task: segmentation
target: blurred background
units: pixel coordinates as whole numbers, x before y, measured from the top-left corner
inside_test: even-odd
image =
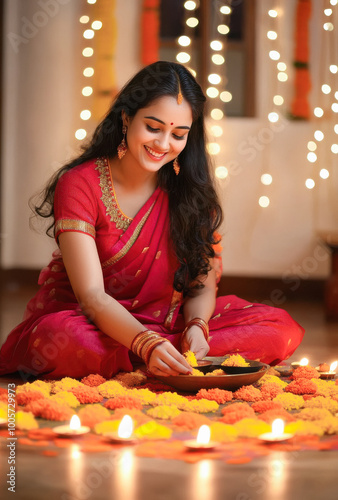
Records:
[[[332,278],[331,261],[338,247],[338,172],[338,11],[337,0],[72,0],[4,0],[2,4],[1,101],[1,235],[0,260],[2,282],[34,280],[39,270],[48,263],[55,243],[45,235],[43,225],[38,232],[30,229],[28,199],[40,191],[52,173],[78,152],[104,115],[116,93],[127,80],[143,66],[159,59],[180,61],[192,70],[208,96],[207,118],[208,146],[225,217],[223,228],[223,278],[220,289],[228,293],[249,294],[281,307],[286,299],[299,296],[324,297],[325,282]]]

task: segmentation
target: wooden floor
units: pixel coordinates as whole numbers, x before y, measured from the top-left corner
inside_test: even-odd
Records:
[[[0,453],[0,499],[15,498],[22,500],[82,500],[86,499],[101,500],[111,499],[120,500],[271,500],[337,500],[338,483],[337,478],[338,451],[289,453],[277,452],[241,465],[230,465],[214,460],[205,460],[194,465],[172,460],[142,458],[135,456],[132,448],[110,453],[93,453],[79,454],[75,447],[62,450],[57,457],[43,457],[38,449],[17,446],[16,492],[14,496],[7,489],[6,479],[8,451],[2,442]],[[290,360],[297,360],[307,356],[314,367],[320,362],[331,362],[338,358],[338,323],[328,323],[325,319],[322,303],[318,301],[295,301],[286,303],[284,307],[306,330],[304,341]],[[34,292],[33,287],[23,287],[13,283],[3,288],[1,295],[0,343],[4,341],[10,330],[20,321],[27,301]],[[4,387],[8,380],[2,378],[0,384]],[[243,297],[251,301],[253,297]]]

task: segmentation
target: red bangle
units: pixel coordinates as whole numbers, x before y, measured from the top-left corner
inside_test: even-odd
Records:
[[[184,337],[185,337],[186,333],[190,327],[195,325],[200,327],[202,330],[206,341],[208,342],[209,338],[209,328],[207,323],[201,318],[194,318],[188,322],[182,334],[181,341],[181,343]]]

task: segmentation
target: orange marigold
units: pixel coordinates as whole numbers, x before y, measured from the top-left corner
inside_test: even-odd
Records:
[[[82,425],[92,428],[98,423],[111,418],[110,412],[100,404],[95,404],[91,405],[88,405],[80,409],[78,413]]]
[[[23,406],[33,401],[44,398],[44,395],[40,392],[32,390],[33,391],[21,392],[17,393],[16,396],[16,403],[19,405]]]
[[[25,411],[33,413],[35,417],[40,417],[49,420],[61,421],[70,420],[74,412],[70,408],[68,405],[63,405],[48,399],[44,398],[33,401],[26,405]]]
[[[249,386],[244,386],[237,390],[233,395],[234,399],[251,402],[254,401],[259,401],[263,399],[262,395],[259,389],[256,388],[252,385],[247,385]]]
[[[223,404],[232,400],[234,394],[230,391],[215,388],[213,389],[200,389],[196,396],[198,400],[199,399],[206,399],[215,401],[219,404]]]
[[[134,409],[122,408],[118,408],[114,413],[113,419],[121,420],[124,416],[128,414],[133,420],[137,422],[137,425],[141,425],[151,420],[151,418],[149,417],[141,411],[137,409],[133,408]]]
[[[277,395],[283,392],[283,388],[278,384],[274,382],[267,382],[261,386],[261,393],[264,400],[270,400],[274,399]]]
[[[252,404],[251,407],[254,411],[258,413],[262,413],[266,412],[270,410],[277,410],[283,408],[281,404],[276,402],[270,401],[259,401]]]
[[[99,394],[99,393],[96,387],[84,386],[80,386],[72,389],[68,392],[72,392],[74,394],[81,404],[96,403],[97,403],[103,400],[103,396]]]
[[[244,418],[256,418],[255,413],[251,406],[246,403],[234,403],[223,408],[221,412],[223,416],[219,421],[229,424],[235,423]]]
[[[114,410],[118,408],[128,408],[132,409],[133,408],[141,410],[142,406],[141,402],[137,399],[131,396],[125,395],[121,395],[123,396],[116,396],[118,397],[108,399],[104,404],[104,408],[105,407],[109,409]]]
[[[107,380],[105,378],[98,374],[90,374],[90,375],[83,378],[81,380],[82,383],[88,386],[95,387],[99,386],[99,385],[104,383]]]
[[[294,394],[300,395],[307,394],[315,394],[317,391],[317,387],[315,383],[307,378],[297,378],[297,379],[291,382],[284,390],[286,392],[290,392]]]
[[[267,411],[263,413],[259,416],[259,419],[264,421],[267,423],[271,424],[275,419],[280,418],[286,421],[290,422],[295,421],[295,418],[283,408],[279,408],[275,409],[272,409]]]
[[[316,369],[310,366],[299,366],[299,367],[295,369],[291,377],[294,380],[301,378],[311,379],[314,378],[318,378],[321,376],[320,375]]]
[[[210,425],[211,422],[210,419],[203,415],[190,412],[183,412],[176,417],[172,419],[172,423],[176,426],[184,430],[190,430],[198,428],[202,425]]]

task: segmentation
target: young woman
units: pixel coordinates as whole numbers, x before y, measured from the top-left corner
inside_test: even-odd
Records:
[[[187,69],[179,64],[161,61],[144,68],[126,84],[117,97],[107,115],[97,128],[90,143],[78,158],[64,166],[51,180],[44,192],[43,200],[35,209],[38,215],[51,219],[50,228],[59,247],[48,267],[42,270],[39,280],[40,290],[28,304],[24,321],[11,332],[0,352],[0,375],[16,371],[52,378],[65,376],[80,377],[96,372],[108,378],[120,371],[131,371],[135,363],[144,361],[154,375],[187,374],[191,369],[182,354],[189,349],[200,359],[207,354],[216,356],[233,353],[275,364],[291,355],[301,341],[304,331],[285,311],[230,296],[216,298],[216,271],[214,246],[218,243],[216,233],[222,218],[221,208],[211,180],[205,147],[204,114],[205,97],[199,85]]]

